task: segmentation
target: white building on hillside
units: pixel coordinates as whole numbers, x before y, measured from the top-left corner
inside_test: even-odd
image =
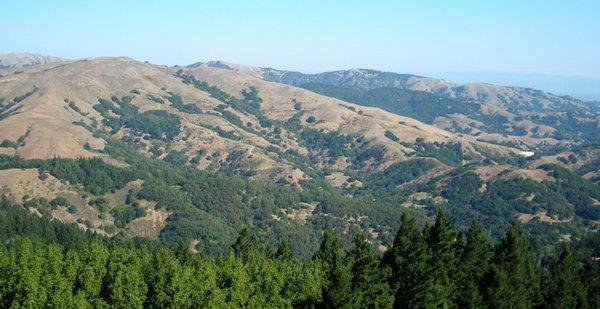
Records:
[[[535,153],[531,151],[522,151],[518,153],[518,155],[523,157],[526,158],[531,157],[535,155]]]

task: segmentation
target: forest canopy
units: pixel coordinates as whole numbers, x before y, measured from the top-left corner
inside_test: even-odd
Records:
[[[513,225],[495,246],[478,224],[472,223],[465,235],[458,233],[443,212],[439,212],[433,225],[420,228],[413,218],[404,215],[392,244],[382,256],[376,254],[362,234],[356,235],[352,245],[347,246],[328,229],[323,233],[318,250],[309,261],[300,261],[283,241],[277,246],[264,245],[249,229],[243,229],[224,256],[214,259],[190,251],[187,247],[171,250],[158,244],[101,238],[59,222],[39,224],[43,220],[3,198],[0,203],[0,306],[5,307],[175,307],[182,308],[215,307],[343,307],[370,308],[454,306],[465,307],[596,307],[600,306],[600,266],[595,259],[599,238],[595,235],[573,247],[565,246],[559,255],[544,261],[535,261],[526,237],[517,224]]]

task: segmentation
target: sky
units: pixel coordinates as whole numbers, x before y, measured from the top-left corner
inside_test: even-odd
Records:
[[[368,68],[438,77],[457,82],[487,82],[508,85],[526,86],[600,100],[600,0],[558,1],[551,0],[505,1],[399,1],[308,0],[300,1],[132,1],[128,0],[112,1],[36,1],[5,1],[2,5],[3,16],[0,20],[0,53],[29,52],[59,56],[72,59],[102,56],[125,56],[164,65],[185,65],[199,61],[220,60],[243,64],[293,70],[309,73],[351,68]]]

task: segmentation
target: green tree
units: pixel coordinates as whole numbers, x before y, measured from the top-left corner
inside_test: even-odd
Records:
[[[264,249],[262,244],[258,240],[247,228],[241,230],[240,234],[231,248],[235,254],[245,260],[248,260],[254,258],[259,255],[264,253]]]
[[[294,255],[287,242],[283,241],[279,245],[275,254],[275,257],[279,259],[286,260],[290,260],[294,258]]]
[[[280,265],[287,273],[287,279],[283,291],[286,298],[290,299],[294,307],[307,308],[314,307],[321,303],[322,299],[322,288],[325,282],[324,274],[321,268],[318,264],[313,262],[309,263],[303,263],[294,259],[281,262]]]
[[[134,251],[130,249],[118,248],[113,249],[107,266],[108,270],[107,276],[109,293],[110,305],[119,308],[142,308],[146,299],[147,290],[147,286],[141,273],[140,261]]]
[[[63,255],[62,248],[56,245],[49,245],[46,249],[44,272],[45,273],[42,279],[44,288],[48,294],[47,297],[49,307],[60,308],[66,308],[72,304],[72,291],[74,288],[74,281],[70,274],[64,271],[67,266]]]
[[[152,283],[149,288],[153,297],[149,300],[150,307],[161,308],[171,308],[190,307],[191,305],[192,271],[187,267],[182,267],[177,259],[171,251],[164,249],[160,249],[156,254],[153,263],[154,270],[152,279]]]
[[[439,307],[452,307],[458,293],[458,265],[461,249],[461,245],[456,231],[442,210],[440,209],[437,214],[435,223],[430,229],[428,234],[427,241],[430,251],[430,255],[428,265],[428,275],[425,293],[425,301],[428,306]]]
[[[412,308],[422,306],[427,274],[428,250],[422,230],[418,228],[414,219],[405,214],[401,215],[401,225],[395,236],[392,247],[388,250],[384,256],[383,265],[391,270],[389,282],[395,294],[394,305],[395,308]]]
[[[495,254],[491,271],[486,281],[486,304],[494,307],[511,308],[529,308],[535,305],[539,302],[540,291],[539,286],[539,276],[533,263],[531,250],[527,240],[515,222],[510,228],[505,236],[495,250]]]
[[[194,308],[218,307],[223,305],[222,300],[222,296],[217,286],[218,274],[219,270],[214,261],[201,256],[196,256],[189,262],[193,270],[192,278],[194,279],[190,283],[192,287],[191,301]]]
[[[274,259],[270,258],[265,254],[261,254],[245,265],[250,276],[253,287],[248,306],[253,308],[276,307],[291,307],[291,300],[285,297],[284,289],[287,278],[287,272],[284,264]]]
[[[13,279],[9,284],[12,294],[11,300],[9,306],[12,307],[36,308],[43,307],[46,302],[46,298],[47,294],[41,282],[43,260],[43,256],[35,247],[31,241],[25,240],[21,245],[11,273]]]
[[[460,265],[460,288],[457,302],[460,308],[479,308],[483,306],[483,296],[481,288],[483,278],[488,273],[493,255],[493,246],[479,224],[475,221],[471,221],[466,236],[466,241],[462,255]]]
[[[589,305],[590,308],[600,308],[600,263],[594,260],[588,261],[586,264],[583,272],[585,275],[585,283]]]
[[[80,270],[78,276],[78,284],[80,287],[83,297],[96,306],[102,306],[106,305],[100,294],[103,287],[103,281],[107,270],[106,266],[109,256],[108,250],[105,246],[98,242],[94,242],[84,248],[81,257],[81,263],[83,266]]]
[[[372,247],[362,233],[356,236],[354,242],[354,247],[348,254],[351,265],[352,275],[351,283],[352,293],[351,299],[353,307],[362,308],[391,308],[393,302],[393,298],[383,270],[378,267],[379,259],[372,251]]]
[[[350,265],[347,260],[345,250],[341,240],[330,230],[325,230],[322,242],[318,250],[313,259],[317,263],[322,267],[326,281],[323,287],[323,301],[322,306],[329,308],[337,308],[349,306],[348,297],[351,292],[351,281],[352,277]]]
[[[222,296],[221,302],[233,307],[244,307],[248,306],[250,296],[253,288],[250,277],[245,268],[242,259],[238,257],[232,251],[219,264],[219,270],[218,287]]]
[[[580,272],[580,265],[575,259],[570,248],[566,247],[562,252],[559,259],[552,268],[550,274],[548,282],[544,283],[545,297],[545,305],[552,308],[581,308],[587,306],[587,299],[585,289],[581,281]]]

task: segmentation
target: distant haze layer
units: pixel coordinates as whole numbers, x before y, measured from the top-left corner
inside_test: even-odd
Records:
[[[410,73],[444,79],[451,82],[464,83],[479,83],[483,82],[497,85],[527,87],[540,89],[560,95],[568,95],[586,101],[600,101],[600,78],[584,76],[574,76],[528,73],[498,72],[451,72],[419,71]]]

